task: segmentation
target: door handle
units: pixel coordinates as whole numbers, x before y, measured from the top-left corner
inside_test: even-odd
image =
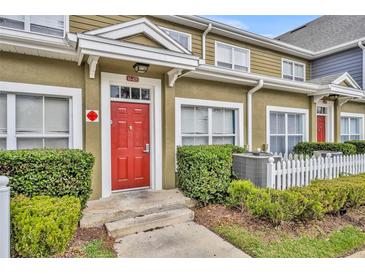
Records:
[[[146,144],[145,146],[145,150],[142,151],[145,153],[149,153],[150,151],[150,144]]]

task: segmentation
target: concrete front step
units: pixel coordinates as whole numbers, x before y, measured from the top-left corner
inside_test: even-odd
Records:
[[[130,218],[122,219],[118,221],[107,223],[105,225],[109,235],[114,238],[120,238],[124,236],[136,233],[148,231],[161,228],[172,225],[179,224],[191,221],[194,219],[194,212],[187,208],[177,208],[175,209],[167,210],[155,213]]]
[[[120,220],[162,211],[178,207],[194,207],[194,202],[190,198],[186,197],[177,189],[173,189],[169,190],[165,190],[155,191],[149,190],[125,192],[114,194],[111,197],[98,200],[89,201],[86,208],[83,212],[83,217],[80,222],[80,227],[84,228],[93,227],[100,227],[107,223]]]

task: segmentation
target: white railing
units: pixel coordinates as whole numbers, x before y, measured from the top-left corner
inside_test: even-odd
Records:
[[[4,176],[0,176],[0,258],[10,258],[10,189],[8,186],[9,178]]]
[[[296,155],[289,155],[276,163],[274,163],[274,158],[269,158],[269,162],[267,165],[267,186],[275,189],[282,190],[297,186],[307,186],[312,180],[319,179],[329,179],[336,178],[342,175],[365,173],[365,154],[349,155],[339,155],[331,157],[330,153],[325,157],[318,157],[314,156],[310,158]]]

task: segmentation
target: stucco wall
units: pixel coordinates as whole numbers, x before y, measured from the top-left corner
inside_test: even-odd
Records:
[[[17,54],[0,52],[0,80],[3,81],[18,82],[34,84],[38,84],[60,86],[66,87],[83,88],[83,69],[76,64],[78,63],[46,58]]]

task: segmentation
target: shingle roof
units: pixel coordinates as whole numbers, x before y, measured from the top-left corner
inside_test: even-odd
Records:
[[[275,39],[303,48],[314,51],[318,51],[361,38],[365,37],[365,16],[359,15],[354,16],[332,15],[325,16],[322,16],[300,27],[276,37]]]
[[[345,73],[342,72],[340,73],[338,73],[321,77],[309,80],[307,82],[315,84],[324,85],[330,84],[332,83],[337,79]]]

